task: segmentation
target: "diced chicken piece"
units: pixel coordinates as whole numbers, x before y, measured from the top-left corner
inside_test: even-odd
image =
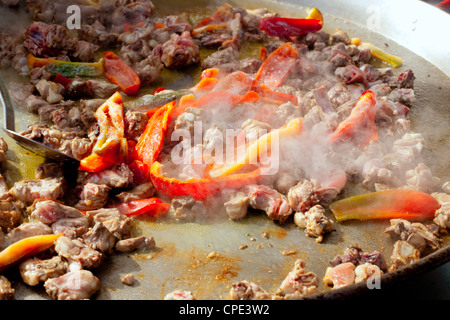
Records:
[[[25,222],[20,225],[9,232],[5,237],[4,241],[5,247],[23,239],[39,235],[44,235],[53,234],[52,229],[47,225],[40,222]]]
[[[246,280],[235,283],[234,282],[230,291],[231,299],[234,300],[267,300],[271,299],[271,295],[269,294],[257,284]]]
[[[144,199],[149,198],[153,196],[155,192],[155,188],[151,182],[141,184],[137,186],[131,190],[122,192],[116,196],[122,203],[127,203],[134,200]]]
[[[280,223],[285,222],[292,213],[292,210],[285,196],[276,191],[276,190],[264,185],[250,185],[245,188],[245,191],[250,200],[249,203],[252,208],[265,211],[267,215],[270,219],[279,221]]]
[[[126,164],[123,163],[114,167],[97,173],[88,173],[86,177],[81,176],[78,180],[82,180],[77,182],[94,183],[99,185],[103,184],[108,186],[112,188],[122,188],[127,187],[133,184],[133,174],[129,168]]]
[[[52,200],[43,200],[35,203],[31,208],[31,217],[45,224],[50,225],[61,219],[72,218],[80,218],[85,217],[83,213],[76,209],[72,207],[64,205],[56,201]]]
[[[355,283],[366,281],[375,277],[380,277],[383,273],[378,266],[370,263],[365,263],[357,266],[354,271],[355,271]]]
[[[37,82],[36,87],[42,98],[46,100],[48,103],[52,104],[60,102],[63,98],[63,97],[60,92],[62,91],[63,87],[63,86],[51,81],[48,81],[44,79],[41,79],[41,80]]]
[[[248,207],[250,199],[244,192],[241,192],[229,190],[225,190],[223,193],[225,194],[225,200],[224,205],[226,212],[230,219],[235,220],[241,219],[247,215]]]
[[[13,299],[15,291],[12,287],[10,282],[5,276],[1,275],[0,276],[0,300],[9,300]]]
[[[127,285],[130,286],[134,285],[135,281],[134,275],[132,273],[128,273],[130,274],[127,274],[121,278],[121,281],[122,283]]]
[[[320,200],[316,192],[316,190],[320,188],[320,185],[318,181],[314,179],[310,180],[300,181],[297,185],[293,187],[289,190],[288,195],[289,204],[295,212],[305,212],[315,205],[319,204]]]
[[[87,211],[99,209],[105,206],[108,200],[109,196],[110,187],[106,185],[102,184],[101,185],[92,183],[88,183],[84,185],[80,195],[80,200],[74,207],[82,211]]]
[[[112,234],[119,239],[123,239],[128,238],[130,232],[133,219],[122,214],[115,208],[105,208],[86,212],[86,214],[95,224],[102,223],[107,230]]]
[[[64,195],[63,184],[62,179],[58,178],[47,178],[45,179],[27,180],[23,180],[15,183],[11,189],[11,194],[17,198],[23,201],[28,203],[32,203],[36,200],[41,199],[60,199]]]
[[[384,258],[380,251],[374,251],[370,253],[365,252],[357,246],[350,246],[343,251],[345,252],[341,255],[337,255],[334,259],[329,262],[332,267],[336,266],[343,263],[350,262],[356,266],[366,263],[370,263],[378,266],[382,271],[386,271],[386,263]]]
[[[83,235],[83,239],[86,244],[90,247],[95,250],[99,250],[100,252],[111,253],[115,245],[118,240],[118,238],[113,235],[104,225],[102,222],[97,222],[93,228],[89,229],[89,231]]]
[[[328,267],[326,273],[324,279],[323,279],[326,285],[331,286],[335,289],[347,286],[353,284],[355,281],[355,265],[350,262],[346,262],[333,267]]]
[[[283,281],[279,289],[275,292],[276,298],[288,299],[299,298],[315,293],[317,289],[319,284],[319,280],[317,276],[312,272],[306,272],[304,268],[306,263],[300,259],[296,260],[293,269],[287,276]]]
[[[432,175],[430,168],[423,163],[419,163],[414,170],[408,170],[405,175],[407,182],[407,187],[411,188],[415,190],[430,194],[436,191],[438,185],[440,181],[440,179]]]
[[[80,239],[72,239],[65,236],[60,236],[55,243],[55,250],[59,256],[63,257],[72,264],[72,263],[76,263],[80,268],[84,268],[89,269],[98,267],[103,260],[104,256],[102,253],[89,247]]]
[[[0,201],[0,229],[8,230],[17,226],[21,222],[22,218],[22,209],[21,205],[10,200]]]
[[[398,240],[394,245],[393,252],[390,258],[391,264],[389,268],[389,272],[395,270],[401,267],[415,262],[419,260],[421,256],[420,251],[408,242],[402,240]]]
[[[67,262],[60,256],[54,256],[53,258],[44,260],[39,259],[36,257],[30,258],[22,262],[19,266],[20,273],[23,281],[27,284],[31,286],[35,286],[39,284],[39,282],[44,282],[48,279],[58,277],[66,273],[68,266]]]
[[[334,225],[333,221],[326,217],[325,213],[325,209],[320,205],[316,205],[304,213],[302,212],[296,212],[294,215],[294,223],[299,227],[305,230],[308,236],[316,238],[316,242],[322,242],[324,234],[330,232],[334,231]]]
[[[168,294],[164,297],[164,300],[195,300],[195,299],[191,291],[187,291],[179,289],[180,290],[176,290]]]
[[[200,219],[204,219],[207,213],[205,205],[201,201],[197,201],[191,196],[181,196],[183,197],[172,198],[170,212],[174,215],[176,219],[184,221],[191,221]]]
[[[447,203],[442,204],[440,208],[435,212],[435,217],[433,221],[436,224],[440,227],[444,229],[450,229],[450,202],[445,202]]]
[[[139,237],[131,238],[120,240],[116,243],[115,248],[116,251],[123,252],[131,252],[138,249],[144,249],[149,250],[154,248],[155,246],[155,241],[153,237],[147,237],[141,236]]]
[[[432,250],[436,250],[440,247],[441,241],[432,231],[423,224],[418,222],[412,222],[402,219],[390,219],[391,226],[386,229],[384,232],[392,236],[398,237],[402,240],[406,241],[412,245],[421,252],[423,252],[429,246]]]
[[[51,225],[54,234],[62,233],[66,236],[72,238],[76,238],[81,236],[86,233],[89,227],[89,222],[87,218],[83,216],[84,217],[72,218],[63,218],[58,220]]]
[[[78,271],[73,271],[56,278],[48,279],[44,284],[47,294],[55,300],[79,300],[90,299],[92,295],[99,291],[100,287],[100,280],[92,274],[92,272],[85,270],[76,270]]]

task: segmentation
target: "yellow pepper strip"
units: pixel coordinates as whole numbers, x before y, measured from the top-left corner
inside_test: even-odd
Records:
[[[311,10],[306,18],[307,19],[314,19],[322,21],[322,25],[323,23],[323,16],[321,12],[316,8],[312,8],[312,10]]]
[[[57,239],[64,234],[60,233],[61,234],[41,235],[26,238],[14,243],[6,248],[0,252],[0,272],[6,269],[12,265],[20,260],[34,255],[51,247]]]
[[[353,45],[360,46],[361,44],[361,39],[359,38],[351,38],[351,44]]]
[[[287,136],[294,136],[298,134],[302,131],[302,118],[297,118],[292,120],[286,125],[278,129],[272,131],[264,135],[255,141],[250,143],[246,150],[245,154],[238,159],[237,163],[229,164],[222,165],[214,167],[209,171],[209,176],[213,178],[222,177],[230,174],[235,172],[240,169],[246,165],[255,163],[258,159],[260,154],[267,151],[271,145],[272,141],[275,137],[281,138]]]
[[[389,54],[381,49],[372,45],[373,44],[367,43],[361,43],[361,45],[370,49],[371,54],[373,57],[390,64],[394,67],[398,67],[402,65],[402,58]]]

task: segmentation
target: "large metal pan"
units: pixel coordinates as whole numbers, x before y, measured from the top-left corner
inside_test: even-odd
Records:
[[[383,231],[389,225],[389,221],[351,221],[338,224],[335,231],[320,244],[305,236],[304,232],[291,224],[277,224],[260,215],[254,214],[236,223],[219,217],[214,221],[203,223],[180,223],[165,221],[137,221],[134,233],[154,236],[158,248],[149,253],[140,253],[115,255],[94,273],[101,279],[102,288],[96,299],[161,299],[166,294],[176,289],[192,290],[197,299],[228,299],[231,283],[244,279],[255,282],[273,293],[293,266],[296,259],[301,258],[306,262],[306,268],[323,277],[329,261],[348,246],[357,244],[366,251],[381,250],[387,259],[392,252],[393,242]],[[362,1],[358,0],[310,1],[289,0],[283,1],[247,1],[229,1],[234,5],[253,8],[267,7],[288,16],[304,16],[306,7],[318,7],[324,15],[326,31],[332,32],[339,27],[353,37],[359,37],[381,47],[388,46],[391,53],[403,57],[405,66],[414,69],[417,78],[415,87],[417,102],[411,113],[414,130],[424,135],[429,155],[427,163],[444,182],[450,179],[449,161],[450,115],[448,107],[450,103],[450,66],[448,62],[450,51],[448,31],[450,27],[450,18],[447,14],[419,1],[403,0],[392,1],[382,0]],[[444,239],[444,247],[414,264],[382,276],[382,291],[386,284],[397,283],[442,265],[450,260],[449,237]],[[33,172],[25,170],[44,160],[24,153],[18,146],[7,154],[21,163],[16,165],[10,159],[1,170],[11,172],[8,182],[12,183],[15,179],[30,176]],[[203,8],[205,13],[212,13],[222,1],[196,1],[154,0],[161,13],[176,13],[188,10],[193,7]],[[318,293],[310,298],[323,299],[333,299],[353,296],[369,290],[364,283],[335,290],[328,290],[321,284]],[[18,281],[15,285],[17,299],[47,299],[42,289],[29,288]],[[129,287],[121,283],[121,276],[132,272],[137,280],[135,285]],[[246,249],[239,248],[246,244]]]

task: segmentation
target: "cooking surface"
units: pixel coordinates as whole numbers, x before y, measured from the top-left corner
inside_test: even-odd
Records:
[[[393,242],[383,231],[389,226],[389,221],[349,221],[336,224],[336,231],[325,236],[323,243],[316,243],[314,238],[306,237],[304,231],[290,222],[283,224],[275,223],[262,214],[253,213],[241,221],[233,222],[223,216],[204,223],[185,223],[169,221],[162,218],[155,221],[138,220],[132,234],[154,236],[157,248],[149,253],[114,254],[95,273],[101,280],[102,288],[96,298],[101,299],[162,299],[164,295],[176,289],[191,290],[197,299],[228,299],[231,284],[244,279],[259,284],[269,292],[275,291],[293,266],[295,260],[301,258],[306,262],[306,270],[315,272],[322,279],[329,261],[342,252],[348,246],[357,244],[367,253],[379,249],[387,260],[391,254]],[[424,59],[384,37],[345,20],[327,14],[327,5],[321,1],[315,5],[323,12],[325,21],[325,31],[333,32],[338,26],[352,37],[359,37],[404,58],[404,65],[397,72],[402,72],[406,67],[413,69],[416,77],[415,90],[417,100],[411,111],[412,129],[423,134],[428,148],[426,164],[431,167],[435,175],[440,177],[442,182],[450,180],[449,160],[450,117],[448,106],[450,99],[450,80],[446,75]],[[10,138],[4,137],[11,149],[8,153],[8,161],[1,167],[9,184],[19,178],[24,179],[33,175],[35,166],[44,160],[16,146]],[[48,299],[42,289],[32,289],[20,283],[20,278],[12,274],[17,299]],[[267,6],[284,14],[304,16],[304,7],[286,5],[278,7],[268,1]],[[137,281],[134,286],[129,287],[121,283],[121,276],[132,272]],[[153,2],[163,12],[174,7],[174,0]],[[205,16],[214,11],[220,3],[215,1],[210,9],[202,10]],[[178,11],[191,10],[191,2],[183,2]],[[448,273],[448,264],[436,271],[439,277]],[[260,2],[256,5],[250,2],[251,7],[266,7],[266,2]],[[348,188],[345,193],[345,197],[359,191]],[[22,118],[21,125],[25,126],[30,119]],[[320,281],[319,291],[326,289]],[[191,1],[201,8],[202,3]],[[444,240],[446,245],[449,240],[448,235]],[[448,247],[440,251],[448,251]],[[231,4],[239,5],[238,1]],[[10,79],[8,73],[6,81]]]

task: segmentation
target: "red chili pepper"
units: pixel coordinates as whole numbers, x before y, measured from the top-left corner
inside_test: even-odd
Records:
[[[175,100],[158,109],[148,121],[145,128],[136,145],[135,150],[136,159],[150,166],[155,162],[159,154],[163,144],[166,131],[172,117],[172,112],[175,106]]]
[[[155,161],[151,167],[150,172],[152,182],[158,192],[167,196],[172,197],[186,195],[190,195],[197,200],[200,200],[217,193],[221,190],[226,188],[233,189],[238,189],[248,184],[257,182],[261,175],[261,170],[257,169],[251,172],[230,175],[225,177],[215,178],[209,178],[197,179],[193,178],[188,180],[179,180],[175,178],[169,178],[162,175],[162,167],[159,162]]]
[[[267,32],[268,36],[276,36],[280,37],[289,36],[293,36],[306,34],[310,32],[315,32],[319,31],[322,27],[323,21],[316,19],[300,19],[294,18],[272,17],[262,17],[259,22],[259,29]]]
[[[136,95],[139,89],[141,84],[139,76],[135,73],[133,69],[129,66],[114,53],[110,51],[106,51],[104,55],[104,72],[109,81],[120,86],[121,90],[128,95]]]
[[[54,82],[62,85],[66,88],[72,81],[72,80],[60,74],[57,74],[54,79]]]
[[[153,217],[159,217],[167,214],[170,208],[170,204],[162,202],[159,198],[150,198],[146,199],[131,200],[133,201],[110,206],[113,208],[117,208],[121,214],[129,216],[146,215],[150,215]]]

